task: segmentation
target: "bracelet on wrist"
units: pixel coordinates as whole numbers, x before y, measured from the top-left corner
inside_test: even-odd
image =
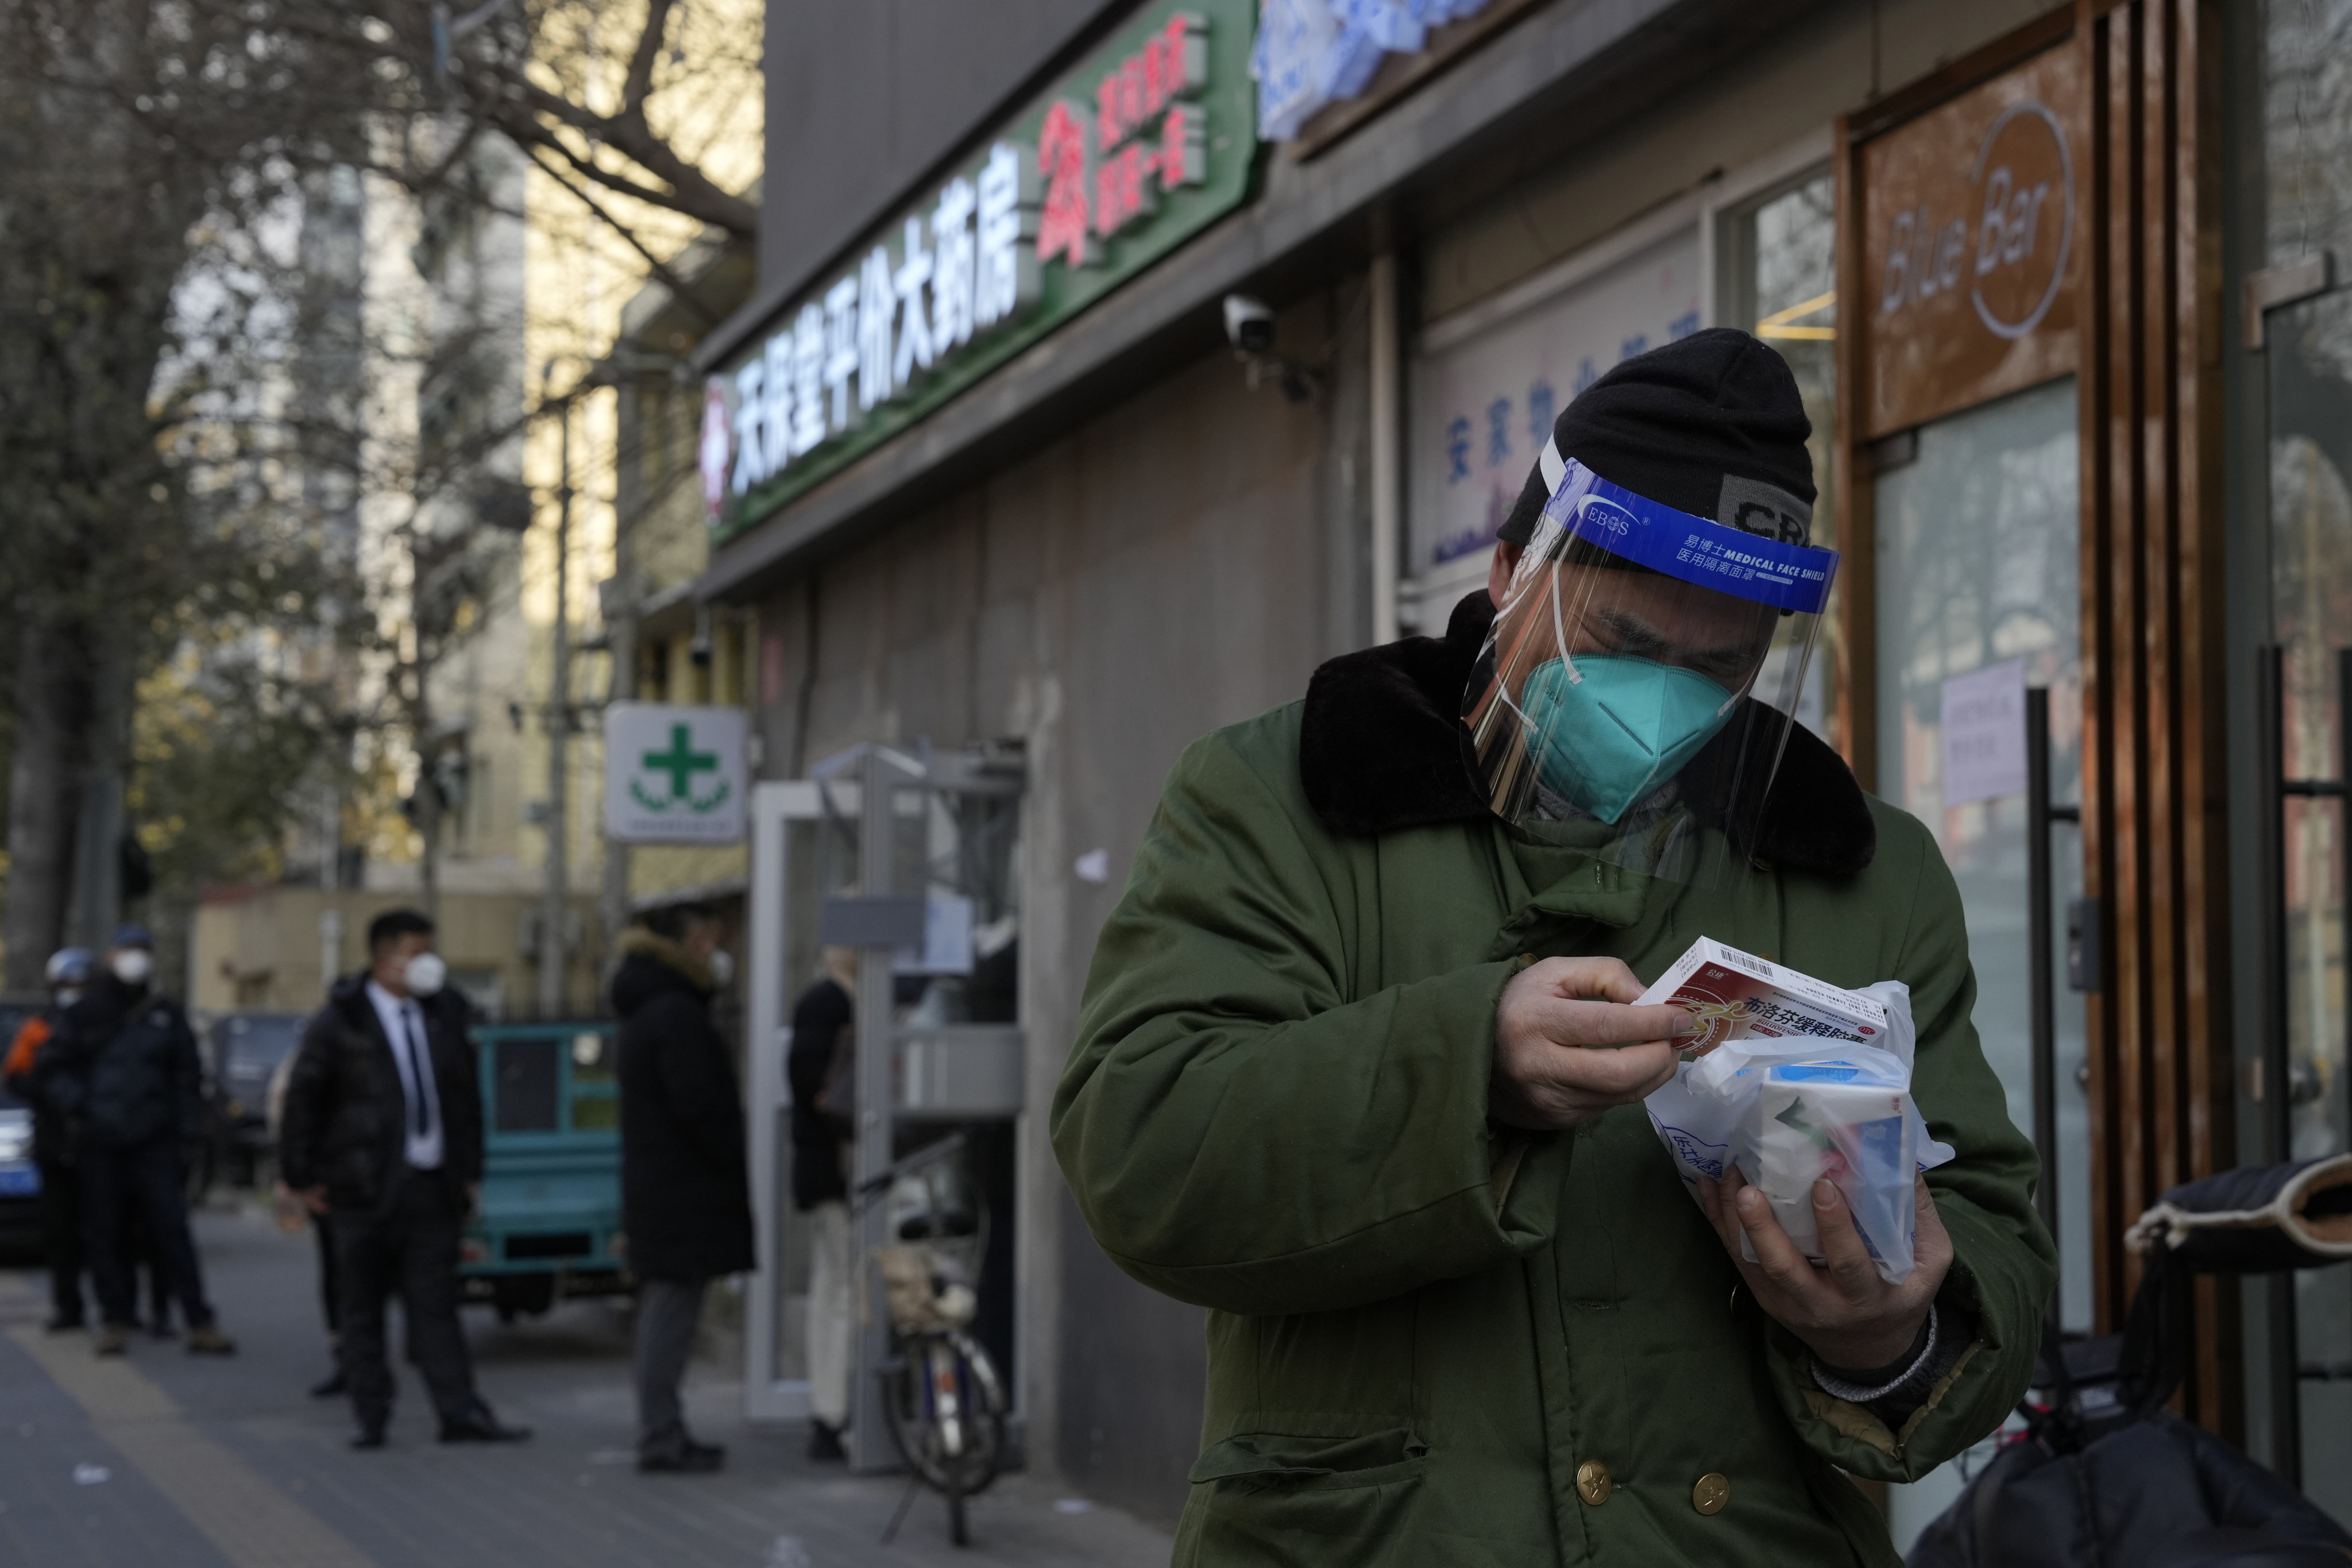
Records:
[[[1857,1405],[1866,1405],[1899,1392],[1933,1362],[1937,1336],[1937,1311],[1932,1301],[1926,1326],[1925,1342],[1919,1352],[1897,1376],[1880,1386],[1869,1387],[1841,1377],[1829,1370],[1817,1354],[1811,1357],[1811,1371],[1816,1385],[1832,1397]]]

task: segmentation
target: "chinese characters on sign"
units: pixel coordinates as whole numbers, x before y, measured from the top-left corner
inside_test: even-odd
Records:
[[[714,378],[700,447],[705,494],[721,536],[821,479],[946,398],[1240,200],[1247,186],[1251,139],[1245,61],[1255,0],[1202,0],[1174,7],[1164,3],[1144,8],[1103,57],[1066,76],[986,142],[931,195],[886,224],[835,276],[779,315],[758,347],[742,352]]]
[[[1501,318],[1456,333],[1440,322],[1428,332],[1413,372],[1412,570],[1420,572],[1485,551],[1515,501],[1564,404],[1619,361],[1699,330],[1697,240],[1694,230],[1661,242]]]
[[[853,429],[865,414],[904,391],[940,359],[1019,313],[1036,295],[1038,260],[1024,243],[1036,234],[1034,153],[1016,143],[993,144],[973,181],[959,174],[941,190],[929,213],[907,217],[898,255],[877,244],[852,276],[845,276],[767,339],[763,352],[734,371],[733,463],[727,488],[739,496],[781,473],[831,437]],[[708,496],[714,451],[706,433],[703,470]]]

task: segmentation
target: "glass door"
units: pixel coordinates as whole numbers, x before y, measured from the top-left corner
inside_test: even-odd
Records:
[[[2022,705],[2000,710],[2000,693],[2037,686],[2049,690],[2051,797],[2060,806],[2080,802],[2078,439],[2074,384],[2069,379],[2004,397],[1881,444],[1874,489],[1880,793],[1929,827],[1959,884],[1978,992],[1973,1016],[1986,1058],[2005,1088],[2011,1121],[2029,1135],[2034,1124],[2027,800],[2021,767],[2006,782],[1967,745],[1987,740],[1961,707],[2018,712],[2011,758],[2023,757]],[[2059,1148],[2070,1152],[2056,1172],[2063,1327],[2084,1331],[2092,1326],[2084,1008],[2081,994],[2061,988],[2056,1016]],[[1950,1501],[1973,1465],[1965,1456],[1916,1485],[1890,1489],[1890,1520],[1899,1549]],[[2080,834],[2069,825],[2053,835],[2053,902],[2062,910],[2081,892]],[[2063,976],[2063,918],[2052,918],[2053,963]]]
[[[2291,780],[2332,781],[2341,779],[2339,653],[2352,646],[2352,292],[2336,292],[2273,310],[2265,320],[2273,634],[2282,649],[2282,777]],[[2352,1100],[2347,1069],[2345,800],[2305,794],[2283,799],[2288,1158],[2305,1162],[2352,1149]],[[2352,1270],[2336,1267],[2294,1276],[2303,1482],[2308,1494],[2341,1520],[2352,1520]]]
[[[807,1350],[812,1237],[809,1221],[792,1201],[791,1093],[785,1069],[794,1004],[819,977],[818,911],[823,897],[856,887],[858,872],[856,786],[835,787],[835,813],[828,814],[814,783],[796,781],[757,785],[751,808],[751,864],[747,987],[749,1034],[745,1086],[759,1267],[748,1289],[745,1320],[745,1408],[751,1420],[779,1421],[803,1418],[809,1411]]]

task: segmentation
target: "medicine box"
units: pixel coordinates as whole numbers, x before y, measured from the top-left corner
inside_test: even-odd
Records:
[[[1882,1045],[1889,1025],[1885,1007],[1870,996],[1849,991],[1702,936],[1638,1000],[1642,1005],[1671,1005],[1685,1008],[1704,1026],[1704,1033],[1684,1047],[1687,1058],[1703,1056],[1727,1041],[1751,1037],[1805,1037],[1861,1044]]]

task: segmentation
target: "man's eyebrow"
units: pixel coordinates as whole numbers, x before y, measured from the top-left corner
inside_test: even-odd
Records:
[[[1592,616],[1620,641],[1621,648],[1655,650],[1672,647],[1670,640],[1647,622],[1623,609],[1611,607],[1596,610]],[[1685,658],[1702,662],[1745,663],[1759,657],[1767,648],[1751,641],[1727,644],[1713,648],[1682,651]]]
[[[1661,648],[1670,646],[1664,636],[1646,622],[1629,613],[1616,608],[1601,608],[1593,616],[1623,645],[1650,648]]]

